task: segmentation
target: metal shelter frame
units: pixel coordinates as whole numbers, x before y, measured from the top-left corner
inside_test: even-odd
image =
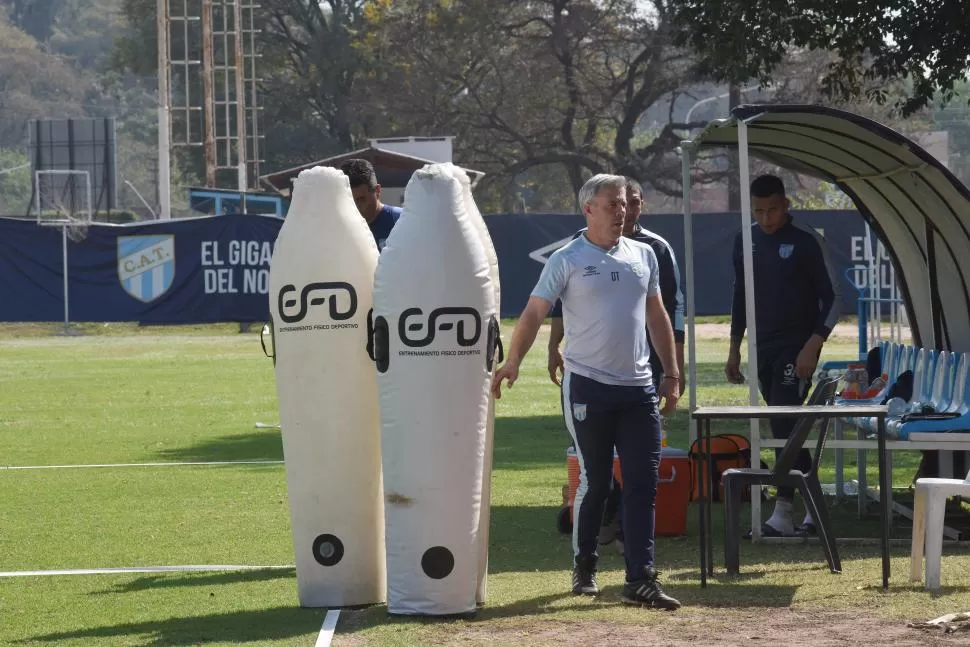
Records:
[[[697,408],[694,312],[693,220],[691,210],[690,161],[704,148],[736,148],[740,157],[741,221],[748,339],[757,338],[751,241],[750,186],[750,154],[777,166],[832,182],[850,197],[865,220],[883,242],[898,273],[900,295],[909,313],[913,344],[958,351],[970,351],[970,192],[947,168],[916,143],[882,124],[849,112],[818,105],[762,104],[736,106],[727,118],[715,121],[691,139],[682,142],[688,363],[690,412]],[[750,404],[761,402],[756,377],[757,347],[748,343],[748,379]],[[752,496],[752,538],[760,539],[761,499]],[[751,456],[759,456],[761,445],[758,421],[751,421]]]

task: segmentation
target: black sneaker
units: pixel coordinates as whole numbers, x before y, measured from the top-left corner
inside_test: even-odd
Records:
[[[818,533],[815,524],[812,522],[807,522],[795,527],[795,532],[796,536],[805,537],[812,537],[817,536]]]
[[[664,593],[657,579],[658,573],[654,567],[647,567],[645,571],[645,577],[640,580],[625,583],[621,598],[624,604],[643,606],[667,610],[675,610],[681,607],[681,602]]]
[[[575,595],[599,595],[599,590],[595,580],[597,557],[593,555],[591,556],[582,556],[576,557],[573,571],[572,582],[572,590]]]

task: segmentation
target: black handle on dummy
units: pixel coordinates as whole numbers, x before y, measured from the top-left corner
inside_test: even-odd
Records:
[[[275,351],[275,343],[274,326],[272,318],[271,316],[266,326],[269,327],[270,337],[273,347],[273,351],[271,354],[267,349],[265,341],[266,325],[260,332],[260,342],[264,353],[267,357],[271,357],[275,366],[276,362]]]
[[[389,366],[389,328],[386,319],[382,316],[378,316],[375,320],[373,326],[373,341],[372,345],[373,353],[372,359],[376,362],[378,372],[383,373],[387,371]]]
[[[504,350],[500,336],[500,326],[497,318],[493,315],[490,319],[488,325],[486,353],[485,361],[486,361],[486,370],[490,373],[493,369],[496,349],[498,350],[498,363],[504,362]]]

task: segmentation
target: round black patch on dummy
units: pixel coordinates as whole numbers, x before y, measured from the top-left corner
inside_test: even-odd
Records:
[[[442,546],[435,546],[427,550],[422,557],[421,563],[424,573],[429,577],[433,579],[442,579],[448,576],[452,572],[455,562],[454,557],[450,550]]]
[[[324,566],[333,566],[340,562],[344,554],[344,547],[342,543],[335,535],[329,534],[322,534],[315,539],[312,548],[314,559],[320,564]]]

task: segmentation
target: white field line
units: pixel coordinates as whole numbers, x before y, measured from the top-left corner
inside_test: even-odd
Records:
[[[275,570],[295,568],[291,565],[255,566],[249,565],[177,565],[175,566],[158,566],[76,569],[45,570],[0,572],[0,578],[47,576],[118,574],[151,573],[205,572],[220,571]]]
[[[252,465],[271,465],[284,464],[283,460],[253,460],[251,461],[214,461],[192,462],[161,462],[139,463],[97,464],[38,465],[30,466],[0,466],[0,471],[9,470],[69,469],[92,468],[151,467],[194,466]]]
[[[330,647],[335,631],[340,612],[339,608],[328,611],[326,615],[316,642],[314,647]]]

